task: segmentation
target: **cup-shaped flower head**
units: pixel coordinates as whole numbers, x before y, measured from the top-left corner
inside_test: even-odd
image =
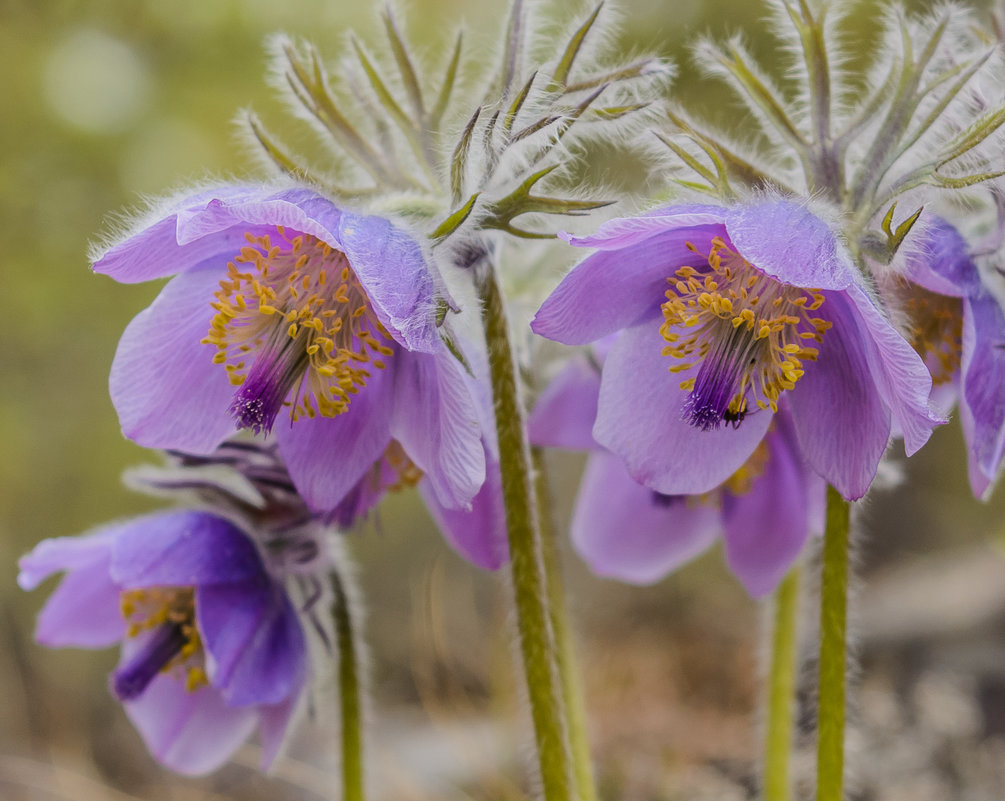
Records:
[[[20,561],[19,584],[30,590],[59,570],[67,573],[39,615],[36,637],[44,646],[102,648],[122,641],[121,661],[111,678],[111,688],[156,759],[174,771],[198,775],[218,768],[258,728],[263,746],[263,768],[272,763],[307,685],[309,673],[305,635],[299,617],[280,577],[271,570],[249,533],[232,519],[204,511],[187,510],[158,513],[111,525],[86,535],[45,540]]]
[[[928,408],[932,381],[925,365],[876,304],[832,229],[800,203],[777,199],[727,207],[692,205],[666,207],[637,218],[612,220],[589,237],[567,237],[573,245],[599,249],[570,272],[538,311],[532,325],[536,333],[567,344],[585,344],[620,331],[604,365],[594,436],[598,443],[622,458],[634,480],[666,496],[708,492],[727,480],[751,457],[768,430],[784,396],[799,449],[809,466],[850,500],[864,495],[873,479],[895,423],[903,434],[909,454],[922,446],[940,419]]]
[[[207,454],[237,429],[274,433],[296,486],[315,510],[332,509],[395,438],[430,480],[441,502],[450,507],[466,507],[485,477],[476,411],[463,379],[464,371],[443,344],[436,326],[437,282],[416,242],[384,218],[358,215],[339,208],[312,190],[301,188],[279,190],[250,186],[225,186],[182,198],[97,258],[93,269],[123,282],[139,282],[176,274],[151,305],[130,322],[120,342],[111,371],[110,390],[124,433],[141,445]]]
[[[591,353],[591,358],[574,357],[543,392],[529,419],[530,439],[538,445],[591,452],[576,500],[570,531],[574,547],[596,574],[634,583],[652,583],[692,559],[722,537],[727,565],[753,597],[769,594],[793,564],[811,532],[820,533],[823,522],[824,481],[803,462],[784,398],[767,433],[741,467],[712,491],[694,495],[665,495],[633,481],[621,459],[598,445],[592,435],[601,383],[602,350]]]
[[[1000,303],[987,287],[962,235],[946,220],[936,217],[928,221],[920,246],[908,256],[904,271],[888,288],[902,304],[909,318],[912,344],[930,367],[935,386],[934,399],[946,410],[959,400],[960,418],[968,448],[970,482],[975,495],[983,497],[998,474],[1005,451],[1005,318]]]

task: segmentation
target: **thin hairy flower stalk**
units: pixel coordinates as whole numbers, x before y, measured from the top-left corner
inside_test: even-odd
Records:
[[[827,492],[827,506],[821,589],[821,597],[818,720],[817,801],[842,801],[843,797],[847,613],[849,573],[849,538],[850,504],[830,485]]]
[[[763,801],[787,801],[791,799],[790,763],[794,726],[797,660],[797,625],[800,576],[798,567],[794,567],[780,583],[775,593],[765,736],[764,742]]]
[[[564,706],[558,676],[557,653],[549,608],[549,598],[542,557],[540,524],[532,479],[530,451],[524,423],[524,411],[519,392],[517,366],[510,338],[502,292],[494,271],[488,269],[480,285],[483,323],[489,352],[490,374],[494,404],[516,616],[520,649],[525,672],[545,801],[572,801],[571,784],[572,773]]]
[[[541,448],[533,447],[532,451],[535,485],[541,528],[542,553],[550,607],[550,618],[557,648],[558,674],[568,719],[569,739],[572,753],[574,777],[580,801],[597,801],[587,725],[585,698],[576,657],[574,639],[568,617],[557,536],[552,516],[549,512],[550,496],[548,477]]]
[[[336,629],[339,693],[341,708],[341,754],[344,801],[361,801],[365,798],[364,781],[362,692],[360,678],[359,651],[356,640],[353,616],[348,593],[342,577],[336,571],[332,571],[331,580],[334,593],[333,613]]]

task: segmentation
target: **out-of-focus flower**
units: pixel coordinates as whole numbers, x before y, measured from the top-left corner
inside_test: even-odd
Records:
[[[748,461],[766,434],[784,396],[789,406],[797,447],[808,465],[847,498],[859,498],[868,490],[895,423],[911,454],[923,445],[940,419],[929,408],[931,378],[921,359],[884,316],[831,228],[798,202],[772,199],[728,207],[690,205],[665,207],[637,218],[612,220],[589,237],[567,237],[573,245],[599,249],[571,271],[541,307],[531,325],[538,334],[569,344],[585,344],[621,330],[604,365],[594,436],[598,443],[622,458],[634,480],[666,496],[705,493],[722,484]]]
[[[937,217],[930,220],[919,248],[908,256],[901,280],[894,279],[891,291],[897,295],[910,319],[912,344],[929,366],[935,386],[934,399],[946,412],[959,399],[960,418],[968,448],[970,482],[975,496],[983,497],[998,474],[1005,451],[1005,316],[999,302],[988,289],[962,235],[946,220]]]
[[[428,478],[440,502],[450,508],[467,506],[486,475],[476,411],[464,380],[464,370],[443,343],[435,324],[439,289],[417,242],[383,218],[349,213],[308,188],[276,189],[235,185],[218,187],[179,199],[95,259],[94,269],[125,283],[175,275],[151,305],[130,322],[120,342],[111,371],[110,390],[125,434],[143,446],[207,454],[238,428],[274,433],[294,484],[314,510],[331,510],[395,439]]]
[[[56,571],[66,574],[40,613],[35,637],[45,646],[101,648],[122,642],[121,660],[111,679],[111,688],[155,757],[172,770],[187,774],[202,774],[218,768],[258,728],[263,746],[263,768],[273,762],[309,681],[306,639],[298,613],[283,583],[283,567],[236,520],[196,509],[158,513],[107,526],[87,535],[45,540],[20,561],[19,584],[31,590]],[[278,556],[284,550],[272,542],[272,551]]]
[[[382,457],[375,461],[332,513],[332,521],[345,529],[350,528],[367,515],[388,493],[415,486],[421,494],[432,517],[450,545],[467,560],[480,567],[490,570],[499,569],[508,559],[505,521],[498,459],[486,445],[486,479],[467,509],[448,508],[440,502],[428,479],[410,462],[398,442],[392,442]]]
[[[600,355],[592,361],[576,356],[542,394],[528,422],[532,441],[539,445],[591,452],[576,501],[570,533],[576,549],[596,574],[636,583],[652,583],[701,553],[721,535],[727,564],[753,597],[769,594],[792,565],[810,533],[823,531],[824,481],[804,464],[784,400],[773,418],[771,427],[745,463],[721,485],[701,495],[664,495],[633,481],[620,458],[597,445],[592,436],[601,382]]]

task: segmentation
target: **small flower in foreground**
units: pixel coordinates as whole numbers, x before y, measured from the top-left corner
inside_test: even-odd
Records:
[[[912,344],[929,365],[935,386],[934,399],[948,411],[958,398],[961,421],[969,452],[969,476],[974,495],[983,497],[998,474],[1005,451],[1005,318],[1000,303],[987,288],[962,236],[951,224],[939,217],[929,222],[919,249],[907,257],[903,280],[895,280],[891,291],[898,295],[910,319]]]
[[[921,447],[941,420],[928,408],[932,380],[923,362],[877,306],[831,228],[801,205],[787,200],[768,200],[729,207],[696,205],[670,206],[637,218],[612,220],[589,237],[567,237],[573,245],[599,249],[570,272],[539,310],[531,326],[539,334],[567,344],[586,344],[621,330],[604,365],[594,436],[599,444],[621,457],[635,480],[665,495],[689,495],[710,491],[731,477],[751,456],[767,432],[784,395],[800,452],[808,465],[847,498],[860,498],[868,489],[891,434],[891,420],[903,434],[909,455]]]
[[[428,478],[443,505],[465,507],[484,481],[484,463],[475,408],[464,381],[464,369],[450,354],[436,327],[437,284],[417,242],[383,218],[346,212],[309,188],[277,189],[225,185],[178,200],[160,217],[98,256],[93,269],[123,282],[137,282],[175,275],[152,304],[129,324],[118,346],[109,385],[124,433],[143,446],[207,454],[238,428],[274,433],[294,483],[314,510],[328,510],[337,504],[394,439]]]
[[[44,646],[100,648],[122,642],[122,658],[110,685],[154,756],[169,768],[185,774],[202,774],[218,768],[258,728],[263,746],[263,767],[268,767],[276,756],[308,682],[307,647],[299,616],[282,582],[266,564],[250,533],[228,518],[203,511],[184,510],[154,514],[110,525],[88,535],[45,540],[20,561],[19,584],[31,590],[55,572],[66,571],[63,579],[40,613],[35,636]]]
[[[754,598],[770,593],[797,558],[809,533],[823,531],[824,481],[803,464],[788,411],[782,403],[767,434],[744,464],[720,486],[702,495],[662,495],[632,480],[620,458],[598,446],[592,436],[601,381],[599,364],[575,357],[542,394],[529,420],[530,438],[539,445],[591,452],[576,501],[570,533],[576,549],[596,574],[635,583],[652,583],[692,559],[722,537],[727,564]]]

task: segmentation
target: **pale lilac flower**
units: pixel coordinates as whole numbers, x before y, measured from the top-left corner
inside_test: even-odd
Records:
[[[594,438],[623,459],[633,479],[666,496],[708,492],[723,483],[748,460],[767,432],[784,394],[799,450],[809,466],[850,500],[866,494],[895,423],[910,455],[923,445],[940,419],[928,408],[932,380],[923,362],[878,307],[832,229],[802,205],[788,200],[767,200],[728,207],[692,205],[666,207],[637,218],[612,220],[589,237],[567,237],[573,245],[599,249],[570,272],[539,310],[531,326],[538,334],[569,344],[585,344],[620,331],[604,366]]]
[[[937,217],[930,220],[919,249],[909,255],[903,275],[911,284],[900,283],[892,290],[899,295],[911,322],[912,343],[929,365],[936,388],[935,396],[947,411],[958,398],[962,425],[968,449],[970,482],[975,496],[983,497],[998,474],[1005,451],[1005,316],[999,302],[988,289],[963,237],[949,222]]]
[[[444,345],[435,324],[439,290],[417,242],[385,219],[346,212],[309,188],[277,189],[235,185],[219,187],[177,200],[160,217],[100,255],[93,269],[128,284],[175,275],[152,304],[129,324],[119,344],[111,372],[110,389],[125,435],[144,446],[207,454],[238,428],[274,433],[294,484],[315,511],[335,506],[395,439],[427,476],[441,504],[465,508],[484,481],[484,463],[475,408],[464,382],[464,370]]]
[[[155,758],[176,772],[199,775],[220,767],[257,728],[263,745],[263,768],[272,764],[307,686],[309,674],[305,636],[298,613],[281,578],[265,561],[251,534],[232,519],[203,511],[185,510],[153,514],[107,526],[87,535],[45,540],[20,561],[19,585],[33,590],[50,575],[62,571],[66,574],[40,613],[36,631],[38,642],[51,647],[105,648],[121,641],[121,661],[111,678],[111,688]]]
[[[467,509],[450,508],[441,503],[429,481],[408,458],[397,442],[392,442],[383,456],[375,462],[332,512],[331,520],[344,529],[348,529],[367,516],[388,493],[416,486],[433,519],[449,544],[463,557],[479,567],[489,570],[497,570],[508,561],[505,521],[498,459],[486,444],[486,479]]]
[[[664,495],[633,481],[620,458],[597,445],[592,435],[601,381],[602,352],[591,360],[575,356],[541,395],[529,420],[529,435],[535,444],[566,449],[591,451],[575,505],[570,532],[574,547],[597,575],[638,583],[652,583],[697,556],[722,536],[726,563],[751,595],[757,598],[772,591],[797,558],[809,534],[823,531],[824,482],[802,461],[790,417],[783,401],[767,434],[744,464],[720,486],[700,495]]]

